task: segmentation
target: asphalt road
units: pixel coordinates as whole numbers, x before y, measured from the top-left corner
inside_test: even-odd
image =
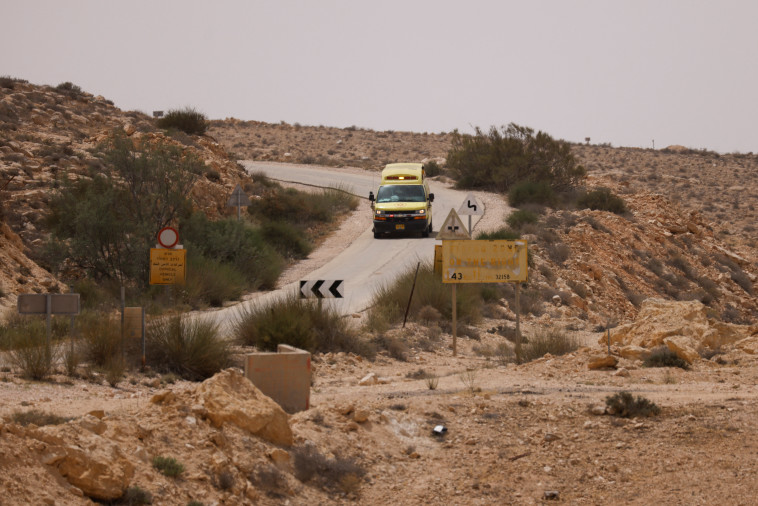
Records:
[[[375,290],[383,284],[390,283],[399,274],[409,268],[414,268],[418,261],[432,261],[434,256],[434,244],[442,244],[434,237],[452,208],[458,209],[468,193],[450,189],[441,183],[430,181],[430,190],[436,196],[433,205],[433,217],[434,233],[428,239],[417,236],[373,239],[370,217],[366,217],[366,230],[341,253],[325,265],[310,274],[307,279],[344,280],[344,299],[335,301],[339,310],[346,314],[360,312],[366,309]],[[263,172],[270,178],[322,187],[337,186],[350,191],[359,197],[366,198],[371,190],[376,193],[380,179],[379,172],[366,172],[360,175],[332,168],[253,162],[244,162],[250,173]],[[466,226],[468,217],[462,217]],[[473,224],[479,219],[475,215]]]
[[[430,181],[430,190],[435,196],[433,207],[433,221],[434,231],[428,239],[417,236],[374,239],[371,229],[371,218],[366,216],[366,230],[341,252],[323,266],[310,273],[305,280],[344,280],[343,287],[344,299],[324,299],[325,303],[333,304],[339,312],[346,315],[364,312],[369,306],[376,289],[391,282],[405,270],[415,268],[418,261],[432,261],[434,256],[434,245],[442,243],[434,238],[453,207],[458,210],[468,193],[450,189],[442,183]],[[333,168],[246,161],[242,162],[250,173],[262,172],[272,179],[321,187],[338,187],[366,199],[370,191],[376,192],[380,179],[379,173],[366,171],[364,175]],[[257,303],[265,304],[266,300],[288,293],[297,292],[299,283],[295,282],[275,291],[263,294],[244,304]],[[212,313],[224,327],[228,325],[242,307],[236,306]],[[479,216],[473,216],[473,224],[477,223]],[[464,224],[468,224],[467,217],[462,217]]]

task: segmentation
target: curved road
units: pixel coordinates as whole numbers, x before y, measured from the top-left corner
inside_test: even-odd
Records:
[[[442,183],[430,181],[430,190],[435,196],[433,207],[433,220],[434,232],[429,238],[405,237],[374,239],[371,229],[371,217],[366,215],[366,229],[359,237],[326,264],[307,275],[305,279],[344,280],[343,289],[344,299],[326,299],[342,314],[360,313],[367,308],[376,289],[390,282],[407,269],[414,268],[418,261],[433,261],[434,245],[439,243],[434,237],[452,208],[458,209],[468,193],[451,189]],[[381,175],[377,172],[367,172],[357,175],[354,170],[345,170],[316,166],[304,166],[273,163],[242,161],[249,173],[263,172],[272,179],[321,187],[339,187],[365,199],[370,191],[376,192]],[[298,283],[291,283],[278,290],[266,293],[254,298],[252,303],[260,303],[283,294],[298,291]],[[235,306],[215,313],[215,317],[226,325],[234,316]],[[480,217],[474,215],[471,222],[475,225]],[[461,218],[468,227],[468,220],[465,216]]]

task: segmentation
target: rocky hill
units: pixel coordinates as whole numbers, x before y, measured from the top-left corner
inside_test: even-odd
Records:
[[[608,186],[624,198],[630,213],[621,217],[607,212],[569,209],[545,212],[538,224],[525,227],[522,231],[533,247],[535,263],[524,302],[542,320],[573,318],[575,326],[600,325],[634,318],[643,299],[654,296],[677,300],[699,300],[710,306],[713,315],[733,322],[749,322],[758,320],[758,301],[756,294],[758,239],[755,223],[758,218],[758,156],[734,154],[724,155],[672,146],[661,151],[588,145],[573,145],[574,154],[588,170],[588,186]],[[210,132],[237,157],[267,161],[344,166],[356,165],[378,171],[386,162],[401,160],[435,160],[443,166],[452,135],[387,131],[381,133],[355,127],[341,129],[226,119],[212,122]],[[541,307],[542,301],[555,301],[546,308]]]
[[[755,159],[747,156],[618,149],[601,146],[573,146],[590,171],[589,186],[607,185],[624,198],[630,211],[623,215],[577,209],[543,210],[539,222],[521,229],[533,249],[530,285],[522,293],[524,333],[531,338],[547,327],[568,331],[581,347],[569,353],[515,365],[499,352],[506,340],[500,331],[514,318],[507,296],[484,307],[481,329],[462,336],[453,357],[449,332],[415,322],[388,331],[383,338],[402,341],[408,348],[402,357],[382,352],[373,361],[347,353],[314,354],[310,410],[288,415],[232,367],[199,384],[133,370],[113,387],[97,371],[75,376],[57,374],[44,382],[27,381],[0,359],[0,487],[3,504],[91,505],[96,504],[386,504],[389,493],[396,504],[537,504],[556,501],[573,504],[746,503],[757,485],[758,325],[736,325],[756,321],[756,246],[750,222],[755,191]],[[88,150],[117,127],[137,142],[157,139],[179,143],[201,155],[210,169],[193,193],[196,204],[211,214],[223,214],[226,195],[244,175],[213,137],[166,136],[142,113],[121,111],[107,101],[67,86],[53,88],[0,79],[0,186],[3,214],[0,223],[0,302],[11,308],[16,292],[65,290],[58,280],[35,264],[34,253],[44,238],[45,203],[60,171],[79,173],[95,161]],[[229,120],[215,123],[211,133],[227,149],[250,158],[327,163],[377,167],[390,160],[444,159],[450,138],[441,135],[277,125]],[[661,344],[685,360],[683,367],[644,367],[642,360]],[[651,410],[626,417],[622,406],[608,402],[626,393]],[[700,208],[687,192],[712,201],[713,209]],[[613,319],[621,323],[610,335],[602,332]]]
[[[56,179],[66,174],[76,176],[86,174],[89,168],[102,166],[91,151],[117,128],[124,131],[135,143],[160,141],[177,145],[193,152],[206,162],[207,172],[195,185],[192,194],[195,205],[212,217],[231,212],[224,206],[235,185],[247,179],[246,174],[228,155],[226,150],[209,137],[189,136],[177,131],[168,135],[155,127],[153,119],[140,112],[120,110],[102,96],[94,96],[69,83],[55,87],[35,85],[3,77],[0,89],[0,192],[2,206],[0,211],[0,309],[14,307],[16,293],[67,291],[54,276],[40,268],[36,261],[47,233],[44,225],[50,193],[57,186]]]

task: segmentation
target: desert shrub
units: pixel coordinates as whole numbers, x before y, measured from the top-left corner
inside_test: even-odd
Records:
[[[152,461],[152,466],[164,475],[173,478],[180,476],[185,471],[184,465],[172,457],[155,456]]]
[[[185,108],[180,110],[175,109],[169,111],[163,117],[156,119],[156,124],[159,128],[166,129],[175,129],[191,135],[204,135],[208,128],[207,117],[193,108]]]
[[[253,289],[270,289],[274,287],[284,264],[283,259],[267,242],[260,230],[253,228],[250,224],[230,218],[211,222],[203,212],[195,212],[180,221],[180,227],[186,248],[216,262],[233,266],[247,282],[247,287]]]
[[[336,488],[348,492],[354,491],[359,481],[365,474],[365,470],[352,458],[344,458],[336,454],[332,460],[322,454],[312,445],[305,445],[292,450],[295,477],[303,483],[316,479],[326,488]]]
[[[532,203],[544,205],[551,205],[555,200],[555,193],[551,185],[545,181],[525,181],[516,184],[511,187],[508,193],[508,201],[511,206],[515,207],[519,207],[525,204]]]
[[[274,351],[279,344],[285,344],[313,352],[325,352],[338,351],[351,352],[371,358],[375,355],[373,348],[365,341],[361,339],[334,307],[328,304],[320,304],[310,299],[299,299],[296,294],[292,293],[265,304],[252,304],[242,307],[237,314],[233,324],[235,337],[241,344],[257,347],[262,350]]]
[[[272,465],[268,464],[263,467],[258,468],[249,474],[247,478],[255,487],[264,491],[268,494],[274,497],[280,496],[286,490],[287,486],[286,476],[279,469]]]
[[[246,277],[238,270],[234,264],[207,258],[197,253],[193,250],[189,250],[187,261],[187,269],[185,285],[179,290],[186,302],[196,308],[208,305],[215,307],[221,307],[225,301],[238,300],[248,285],[245,281]]]
[[[110,362],[121,353],[121,337],[120,324],[102,313],[85,311],[76,319],[81,338],[83,359],[96,366],[103,367]]]
[[[550,242],[546,243],[544,247],[550,259],[557,264],[561,265],[570,258],[571,254],[571,248],[566,244],[562,242],[558,241],[559,242]]]
[[[428,305],[420,308],[416,316],[418,319],[428,325],[429,323],[438,322],[442,317],[441,313],[437,309],[430,305]]]
[[[685,370],[689,369],[689,364],[666,346],[659,346],[651,351],[647,358],[643,362],[643,367],[677,367]]]
[[[661,409],[653,402],[640,396],[634,397],[630,392],[622,391],[606,398],[607,409],[608,413],[615,416],[624,418],[647,417],[658,415]]]
[[[0,88],[9,89],[11,90],[14,89],[17,83],[27,83],[27,80],[20,79],[9,76],[0,76]]]
[[[592,210],[608,211],[617,214],[622,214],[627,211],[625,203],[621,198],[614,194],[607,188],[601,187],[586,193],[577,200],[577,204],[579,208],[588,208]]]
[[[234,476],[230,471],[225,471],[220,472],[215,478],[215,485],[221,490],[231,490],[234,486],[235,481]]]
[[[442,169],[436,161],[432,160],[424,163],[424,169],[427,177],[434,177],[442,174]]]
[[[541,328],[532,336],[528,340],[521,350],[521,360],[528,362],[540,358],[548,353],[555,356],[558,356],[573,352],[579,348],[579,344],[575,337],[569,334],[565,331],[556,327]]]
[[[279,253],[285,257],[300,259],[306,258],[313,249],[313,245],[304,237],[302,231],[297,227],[289,222],[279,221],[271,221],[263,224],[261,230],[264,237]]]
[[[732,271],[730,275],[731,279],[741,287],[744,291],[750,295],[754,294],[753,293],[753,283],[745,272],[741,269],[736,271]]]
[[[127,488],[122,497],[117,500],[116,504],[132,506],[152,504],[153,500],[152,494],[148,491],[136,485]]]
[[[518,230],[522,228],[525,224],[533,223],[537,222],[539,218],[536,214],[532,212],[527,210],[520,209],[512,212],[506,219],[506,221],[509,227],[514,230]]]
[[[369,323],[377,321],[389,324],[399,322],[403,319],[416,272],[416,266],[411,265],[393,281],[377,288],[373,296],[368,316]],[[422,263],[419,267],[409,313],[411,319],[417,320],[419,311],[426,306],[430,306],[437,310],[444,318],[448,319],[452,318],[452,303],[450,291],[443,283],[439,275],[434,273],[432,263]],[[481,297],[478,291],[480,285],[462,284],[457,287],[457,315],[461,322],[473,322],[480,318],[479,308],[481,304]],[[370,330],[380,330],[369,325]]]
[[[104,365],[104,374],[106,380],[111,387],[116,387],[118,383],[122,380],[127,369],[125,360],[120,355],[112,358]]]
[[[58,425],[65,423],[71,420],[71,417],[64,417],[49,413],[37,409],[33,409],[28,411],[22,412],[17,411],[12,414],[10,418],[13,423],[24,426],[32,424],[37,426]]]
[[[447,157],[447,165],[460,188],[478,188],[505,192],[515,185],[526,181],[547,183],[555,190],[565,189],[577,185],[585,176],[585,169],[577,163],[567,142],[554,140],[550,135],[540,131],[535,134],[533,129],[512,123],[499,130],[493,126],[487,134],[477,127],[474,135],[464,135],[457,132],[453,132],[452,145]]]
[[[43,380],[53,373],[59,349],[54,342],[48,347],[46,326],[43,321],[37,319],[25,321],[21,326],[12,329],[10,333],[10,359],[12,364],[20,370],[23,377],[34,380]]]
[[[59,84],[55,88],[56,90],[72,98],[74,98],[82,94],[82,90],[79,86],[67,81]]]
[[[148,363],[157,370],[179,374],[182,378],[195,381],[205,379],[230,365],[231,357],[230,343],[219,335],[218,324],[208,319],[192,318],[180,315],[156,319],[149,323],[146,330],[146,352]]]
[[[679,254],[673,254],[667,262],[670,266],[682,271],[687,278],[693,281],[697,279],[697,273],[689,263],[686,259]]]
[[[507,228],[502,228],[495,231],[489,232],[481,232],[477,234],[476,239],[479,240],[516,240],[521,238],[521,234],[517,231],[512,230]]]
[[[146,253],[155,243],[155,236],[161,228],[175,222],[179,215],[191,208],[189,194],[194,182],[205,166],[200,158],[175,146],[160,142],[135,144],[122,132],[116,131],[107,141],[97,147],[96,155],[105,163],[107,170],[89,168],[88,177],[64,178],[49,202],[50,212],[47,221],[54,239],[66,245],[65,255],[74,265],[87,271],[95,279],[110,279],[122,283],[130,281],[145,288],[149,281],[149,257]]]
[[[386,350],[389,356],[397,360],[404,362],[408,360],[409,346],[403,341],[396,337],[387,336],[381,333],[374,341],[378,348]]]

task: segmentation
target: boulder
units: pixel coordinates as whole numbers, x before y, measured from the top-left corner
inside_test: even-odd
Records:
[[[631,360],[643,360],[650,354],[650,350],[639,346],[631,345],[621,347],[618,351],[621,357]]]
[[[261,438],[278,445],[291,446],[293,442],[293,435],[286,412],[274,401],[259,390],[239,370],[231,368],[218,373],[198,386],[193,395],[197,403],[205,408],[207,417],[213,426],[220,427],[225,424],[232,424]]]
[[[588,364],[588,369],[593,370],[615,368],[618,362],[618,360],[615,356],[611,355],[597,355],[590,357]]]
[[[611,342],[618,345],[622,348],[632,346],[649,349],[664,345],[664,340],[669,337],[681,336],[690,340],[689,347],[696,349],[703,347],[717,348],[725,344],[732,343],[749,335],[749,327],[724,323],[709,319],[704,305],[698,301],[673,301],[654,298],[648,298],[643,302],[638,315],[634,322],[617,327],[611,331]],[[608,339],[605,334],[599,338],[598,343],[605,345]]]
[[[672,336],[664,339],[664,343],[670,351],[676,354],[680,358],[691,364],[700,358],[699,353],[692,346],[698,346],[694,343],[693,339],[682,336]]]
[[[111,501],[120,498],[129,486],[134,473],[134,467],[115,442],[87,430],[83,431],[73,425],[51,427],[52,434],[40,439],[49,441],[58,437],[64,439],[67,443],[47,446],[40,459],[43,463],[55,468],[66,481],[82,491],[84,495],[96,500]],[[30,436],[36,437],[35,433]]]

